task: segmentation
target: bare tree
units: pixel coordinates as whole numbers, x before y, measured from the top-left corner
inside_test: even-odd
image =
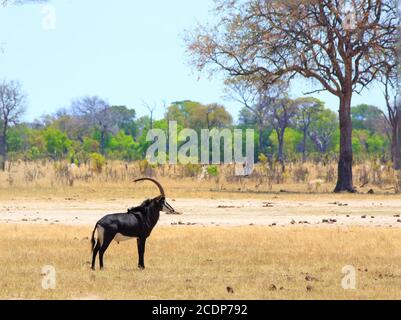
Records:
[[[80,98],[73,101],[71,107],[72,110],[75,115],[85,117],[90,123],[90,124],[94,126],[102,122],[104,115],[105,111],[110,107],[108,103],[104,100],[97,96],[86,96],[81,98]]]
[[[14,81],[6,82],[8,81],[3,81],[0,85],[0,170],[5,171],[5,163],[7,159],[7,143],[8,131],[11,125],[16,125],[25,111],[26,96],[22,92],[21,87],[19,83]]]
[[[395,0],[260,0],[217,0],[216,12],[219,20],[212,28],[200,26],[193,32],[188,34],[187,43],[188,51],[192,55],[194,64],[201,70],[207,68],[212,72],[223,71],[230,77],[259,75],[272,83],[278,79],[295,79],[299,76],[313,80],[322,87],[315,91],[328,91],[339,98],[340,131],[340,151],[336,192],[345,191],[354,192],[352,169],[353,156],[352,143],[351,101],[354,92],[360,92],[376,79],[380,70],[385,63],[387,52],[395,45],[398,22],[397,5]]]
[[[284,141],[285,133],[286,129],[290,126],[291,122],[297,113],[297,109],[295,104],[290,99],[286,98],[282,98],[278,99],[269,100],[269,104],[267,118],[270,124],[274,129],[277,135],[278,141],[278,160],[282,166],[282,170],[285,171],[284,146]]]
[[[148,109],[150,117],[150,129],[153,129],[154,115],[154,111],[156,110],[156,106],[155,104],[151,105],[146,102],[143,102],[143,106],[144,105],[146,109]]]
[[[401,170],[401,55],[401,50],[399,47],[392,59],[389,60],[387,65],[384,69],[382,81],[384,88],[384,93],[387,109],[387,116],[385,113],[385,116],[391,128],[391,152],[395,170]]]
[[[74,115],[84,120],[89,127],[97,128],[100,132],[100,150],[103,155],[105,153],[107,133],[108,133],[114,125],[114,124],[110,110],[110,105],[104,100],[96,96],[86,96],[73,101],[71,108]]]
[[[390,92],[393,88],[390,82],[386,75],[385,86],[385,92],[386,102],[388,113],[387,119],[391,127],[391,152],[395,170],[401,170],[401,95],[399,89],[391,96]],[[397,85],[400,86],[401,84]]]
[[[277,83],[274,85],[266,87],[262,79],[259,79],[255,77],[234,77],[236,78],[227,79],[225,83],[227,87],[230,97],[241,104],[252,113],[256,120],[259,131],[259,147],[260,151],[263,151],[266,145],[263,134],[268,124],[268,117],[269,109],[274,99],[277,99],[285,93],[288,88],[286,83]]]
[[[309,134],[309,129],[311,125],[313,120],[316,119],[316,115],[322,111],[324,105],[322,101],[318,100],[319,99],[308,97],[310,98],[299,98],[294,101],[295,107],[298,110],[297,115],[297,123],[299,128],[303,134],[302,150],[303,158],[303,162],[305,162],[307,157],[307,138]]]
[[[1,111],[0,120],[0,170],[4,171],[7,157],[7,137],[9,126],[17,123],[20,117],[25,110],[25,95],[21,91],[19,83],[14,81],[9,82],[3,81],[0,87],[0,113]],[[0,0],[0,6],[15,5],[21,5],[29,3],[46,3],[48,0]]]

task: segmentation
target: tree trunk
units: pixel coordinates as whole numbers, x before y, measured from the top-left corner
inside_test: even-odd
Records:
[[[401,170],[401,112],[397,112],[392,127],[392,158],[394,165],[394,169],[397,170]]]
[[[5,134],[1,135],[0,133],[0,169],[1,171],[5,171],[5,167],[7,152],[6,140],[6,136]]]
[[[278,139],[278,160],[280,163],[282,167],[282,171],[284,172],[285,171],[285,167],[283,151],[284,143],[284,130],[279,130],[277,131]]]
[[[100,153],[103,155],[105,155],[105,147],[106,141],[105,143],[106,136],[105,129],[102,128],[100,134]]]
[[[150,118],[150,129],[153,129],[153,111],[151,111]]]
[[[352,88],[349,88],[343,95],[340,99],[340,109],[339,113],[340,123],[340,154],[338,168],[338,179],[336,187],[334,192],[341,192],[346,191],[354,193],[356,191],[353,184],[353,178],[352,169],[353,161],[352,138],[352,131],[351,108],[352,92]]]
[[[259,153],[263,153],[263,128],[261,124],[259,124]]]
[[[307,129],[304,129],[303,132],[303,145],[302,149],[303,147],[302,154],[303,152],[303,156],[302,160],[304,164],[305,163],[307,159],[306,160],[307,156],[306,151],[307,135]]]

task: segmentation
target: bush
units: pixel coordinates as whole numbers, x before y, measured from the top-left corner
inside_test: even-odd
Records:
[[[49,127],[44,132],[44,136],[46,143],[46,148],[49,155],[51,157],[58,160],[62,159],[66,155],[68,154],[72,145],[72,141],[68,139],[67,134],[55,128]]]
[[[100,173],[102,172],[104,164],[105,164],[106,160],[101,154],[97,153],[92,153],[91,156],[91,162],[92,168],[95,172]]]
[[[287,158],[293,159],[296,155],[300,144],[301,144],[303,135],[300,131],[290,128],[287,128],[284,135],[284,143],[283,147],[284,155]],[[273,131],[269,137],[270,140],[273,145],[273,150],[277,155],[278,149],[278,139],[276,131]]]
[[[294,169],[293,176],[298,183],[302,182],[306,182],[307,179],[309,175],[309,169],[303,166],[299,166]]]
[[[155,175],[155,170],[157,166],[152,165],[145,159],[143,160],[138,161],[139,169],[142,175],[151,177]]]
[[[136,149],[139,146],[134,141],[132,136],[126,134],[121,130],[119,133],[112,137],[111,137],[108,148],[108,156],[113,159],[122,159],[128,161],[135,159]]]
[[[40,150],[35,146],[34,146],[28,151],[27,156],[27,158],[30,160],[36,160],[40,158],[41,154]]]
[[[208,175],[213,177],[217,177],[218,175],[218,167],[215,165],[210,165],[212,166],[208,166],[207,171]]]
[[[258,158],[259,162],[263,165],[267,165],[268,161],[268,157],[265,154],[261,153]]]
[[[202,169],[201,165],[196,164],[192,164],[190,163],[186,165],[185,164],[184,171],[184,175],[187,177],[194,177],[200,174],[202,170]]]
[[[88,153],[98,153],[100,149],[100,145],[99,141],[96,140],[89,137],[85,137],[83,142],[82,145],[83,150]]]

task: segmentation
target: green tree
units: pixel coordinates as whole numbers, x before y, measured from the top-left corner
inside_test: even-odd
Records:
[[[28,150],[30,146],[29,142],[29,138],[31,130],[25,125],[18,125],[10,128],[9,131],[7,138],[8,151],[15,154],[17,153],[22,154]]]
[[[384,134],[387,132],[388,128],[383,112],[377,107],[366,104],[361,104],[356,106],[351,109],[351,113],[353,128],[357,130],[367,130],[373,133],[377,133]]]
[[[334,148],[335,142],[334,143],[336,131],[338,134],[338,118],[336,114],[332,111],[328,109],[323,109],[321,112],[314,114],[311,124],[309,128],[309,136],[318,151],[323,154],[327,153],[331,149],[329,148]]]
[[[100,142],[92,137],[84,137],[83,144],[82,142],[83,150],[87,153],[99,153],[100,151]]]
[[[129,161],[134,160],[136,155],[137,143],[135,143],[132,136],[125,133],[122,129],[116,135],[111,137],[109,145],[107,151],[108,155],[112,158],[119,159],[123,159]]]
[[[136,118],[136,112],[134,109],[130,109],[125,106],[111,106],[109,110],[108,111],[110,114],[111,120],[118,129],[122,130],[128,135],[135,136],[136,132],[137,132],[137,128],[135,120]]]
[[[135,140],[138,144],[138,148],[137,150],[139,154],[142,158],[144,158],[147,150],[151,143],[147,142],[146,139],[147,134],[151,127],[151,123],[150,118],[149,116],[144,116],[142,117],[141,117],[136,120],[137,132],[135,138]]]
[[[294,158],[299,150],[302,144],[303,136],[301,131],[291,128],[286,128],[284,135],[283,152],[283,156],[288,159]],[[276,131],[272,131],[272,132],[269,138],[273,146],[273,150],[276,154],[279,149],[279,141],[278,136]]]
[[[49,127],[44,130],[43,134],[45,139],[46,149],[50,157],[54,159],[61,159],[70,152],[70,149],[72,145],[72,141],[68,139],[67,135],[59,130],[51,127]]]
[[[135,123],[136,112],[132,109],[129,109],[125,106],[111,106],[104,100],[96,96],[91,97],[87,96],[73,101],[71,109],[75,118],[81,121],[81,123],[84,127],[96,130],[96,138],[100,143],[100,152],[104,154],[110,139],[110,135],[116,133],[120,130],[124,130],[128,134],[134,135],[136,130]]]
[[[295,121],[296,125],[300,130],[303,134],[302,147],[302,154],[303,156],[302,159],[304,163],[306,161],[307,153],[307,139],[309,134],[309,130],[312,123],[318,116],[318,114],[322,111],[324,107],[324,103],[318,99],[311,97],[303,97],[297,99],[293,102],[297,110],[297,113]]]
[[[384,136],[379,135],[377,134],[373,134],[368,138],[367,142],[368,148],[368,152],[372,155],[380,155],[384,156],[385,148],[388,147],[388,143],[384,137]]]
[[[358,140],[358,141],[360,145],[360,150],[364,152],[366,154],[368,154],[369,150],[369,146],[368,141],[371,135],[371,132],[367,130],[362,129],[360,130],[353,130],[353,137]]]
[[[207,128],[211,129],[215,128],[219,129],[232,125],[233,121],[233,119],[230,113],[228,113],[224,106],[215,103],[213,104],[209,104],[205,106]]]
[[[282,166],[284,172],[285,169],[284,160],[285,136],[285,132],[290,126],[293,120],[297,114],[297,110],[292,100],[285,98],[280,99],[274,99],[269,106],[268,111],[267,118],[270,124],[274,129],[277,135],[278,141],[278,149],[277,153],[278,159]]]
[[[255,114],[245,107],[244,107],[240,110],[238,120],[239,125],[250,127],[256,127],[257,121]]]
[[[44,131],[40,129],[34,129],[32,130],[31,130],[28,138],[30,147],[31,149],[29,152],[37,158],[45,157],[47,156],[46,139],[45,141]]]
[[[184,128],[188,128],[196,130],[198,133],[202,129],[223,128],[232,125],[233,120],[231,115],[226,110],[224,106],[217,104],[204,105],[197,102],[186,100],[188,101],[174,102],[168,109],[166,118],[175,121]]]
[[[353,151],[356,157],[359,158],[360,158],[363,153],[364,149],[364,148],[360,143],[359,139],[357,137],[353,137],[352,140],[352,145]],[[338,146],[339,148],[339,145]]]

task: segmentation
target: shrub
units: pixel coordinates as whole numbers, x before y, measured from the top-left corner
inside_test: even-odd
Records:
[[[155,169],[158,167],[154,165],[152,165],[148,162],[149,161],[145,159],[143,160],[138,161],[139,169],[142,175],[151,177],[155,175]]]
[[[194,177],[200,174],[202,169],[201,165],[197,164],[193,164],[189,163],[190,164],[185,165],[184,174],[186,177]]]
[[[92,137],[85,137],[83,142],[82,145],[83,150],[88,153],[95,153],[99,152],[100,148],[100,144],[99,141],[96,140],[91,138]]]
[[[263,165],[267,165],[268,161],[268,157],[265,154],[261,153],[258,158],[259,162]]]
[[[299,166],[294,169],[294,171],[293,176],[298,183],[301,182],[305,182],[307,179],[309,175],[309,169],[303,166]]]
[[[208,166],[207,171],[208,175],[213,177],[217,177],[219,172],[218,171],[218,167],[215,165],[210,165],[212,166]]]
[[[41,154],[40,150],[35,146],[33,146],[27,153],[27,158],[30,160],[36,160],[40,158]]]
[[[92,153],[91,156],[91,162],[92,168],[95,172],[100,173],[102,172],[104,164],[105,164],[106,160],[101,154],[97,153]]]

